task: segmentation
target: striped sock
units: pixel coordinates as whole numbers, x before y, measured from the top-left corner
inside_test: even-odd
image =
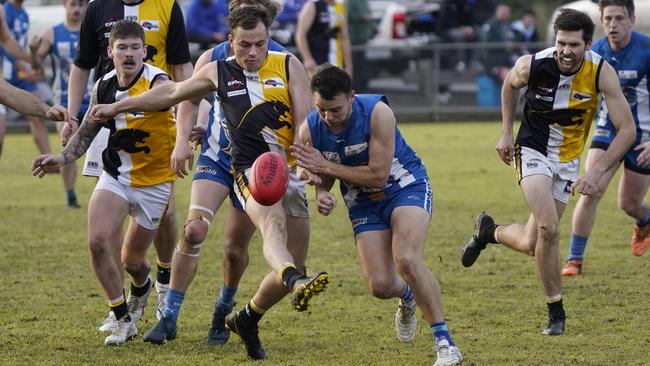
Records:
[[[125,298],[124,293],[118,297],[114,299],[110,299],[109,302],[110,311],[112,311],[118,321],[119,320],[124,318],[125,320],[130,321],[130,317],[128,313],[128,309]]]
[[[447,325],[445,321],[441,322],[429,324],[436,344],[437,344],[442,340],[447,340],[450,346],[456,346],[452,339],[449,333]]]
[[[412,289],[409,284],[405,284],[405,286],[403,294],[401,295],[401,299],[405,301],[405,302],[409,302],[413,301],[414,297],[413,294]]]
[[[163,317],[172,319],[173,321],[177,321],[180,311],[181,306],[184,299],[184,293],[170,288],[167,294],[167,300],[166,305],[163,311]]]
[[[588,237],[580,236],[576,234],[572,234],[570,240],[570,248],[568,260],[583,260],[585,251],[587,245]]]

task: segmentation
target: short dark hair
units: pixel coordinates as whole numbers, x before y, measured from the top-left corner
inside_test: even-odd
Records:
[[[229,7],[229,12],[232,13],[237,9],[243,6],[255,6],[255,5],[263,7],[266,10],[271,23],[274,21],[278,13],[281,11],[282,7],[279,3],[273,0],[230,0]]]
[[[123,19],[118,21],[112,26],[109,37],[109,45],[112,45],[114,41],[118,39],[122,39],[130,37],[140,38],[144,45],[145,41],[145,36],[143,27],[139,23],[129,20]]]
[[[341,93],[348,95],[352,92],[350,76],[341,68],[328,64],[324,64],[317,69],[312,78],[311,83],[311,89],[312,93],[317,92],[323,98],[327,100],[332,100]]]
[[[635,11],[634,0],[599,0],[598,4],[602,17],[604,10],[604,8],[608,6],[619,6],[623,7],[627,9],[628,17],[634,16]]]
[[[595,26],[590,17],[586,14],[580,11],[568,8],[563,8],[559,10],[559,14],[555,19],[553,28],[555,33],[559,31],[578,31],[582,30],[583,34],[582,33],[583,40],[587,43],[591,42],[593,37]]]
[[[261,21],[268,30],[271,24],[270,18],[265,8],[258,5],[252,5],[250,6],[239,7],[229,14],[228,19],[229,25],[232,32],[239,28],[246,30],[254,29]]]

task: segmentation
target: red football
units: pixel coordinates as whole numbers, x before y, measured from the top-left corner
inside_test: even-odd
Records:
[[[266,206],[272,205],[279,201],[283,196],[287,188],[289,176],[289,172],[287,163],[283,156],[276,152],[269,151],[262,154],[255,160],[251,168],[249,186],[249,190],[254,199],[259,203]]]

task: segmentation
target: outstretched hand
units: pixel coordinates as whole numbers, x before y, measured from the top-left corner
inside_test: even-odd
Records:
[[[308,143],[304,144],[300,143],[295,143],[290,147],[292,157],[296,160],[296,164],[312,173],[319,174],[325,173],[327,161],[320,151],[315,148]]]
[[[113,118],[117,113],[114,108],[112,104],[95,104],[92,108],[89,114],[91,122],[98,123],[103,123]]]
[[[53,121],[62,122],[66,122],[70,121],[70,116],[66,108],[63,107],[59,105],[56,105],[52,107],[46,112],[46,117],[49,119]]]
[[[65,161],[63,156],[59,154],[45,154],[37,157],[33,160],[32,165],[32,172],[33,176],[38,176],[40,179],[48,173],[57,172],[62,165],[63,165]]]

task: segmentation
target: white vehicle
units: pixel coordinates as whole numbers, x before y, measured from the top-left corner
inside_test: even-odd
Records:
[[[594,36],[594,40],[604,36],[604,32],[600,20],[600,12],[597,0],[582,0],[568,3],[561,6],[557,9],[554,12],[549,23],[547,35],[547,40],[549,44],[554,43],[553,21],[559,12],[559,8],[570,8],[584,12],[589,15],[592,20],[595,24],[596,28]],[[650,13],[650,0],[634,0],[635,10],[635,16],[636,20],[633,30],[650,36],[650,17],[646,16]]]

